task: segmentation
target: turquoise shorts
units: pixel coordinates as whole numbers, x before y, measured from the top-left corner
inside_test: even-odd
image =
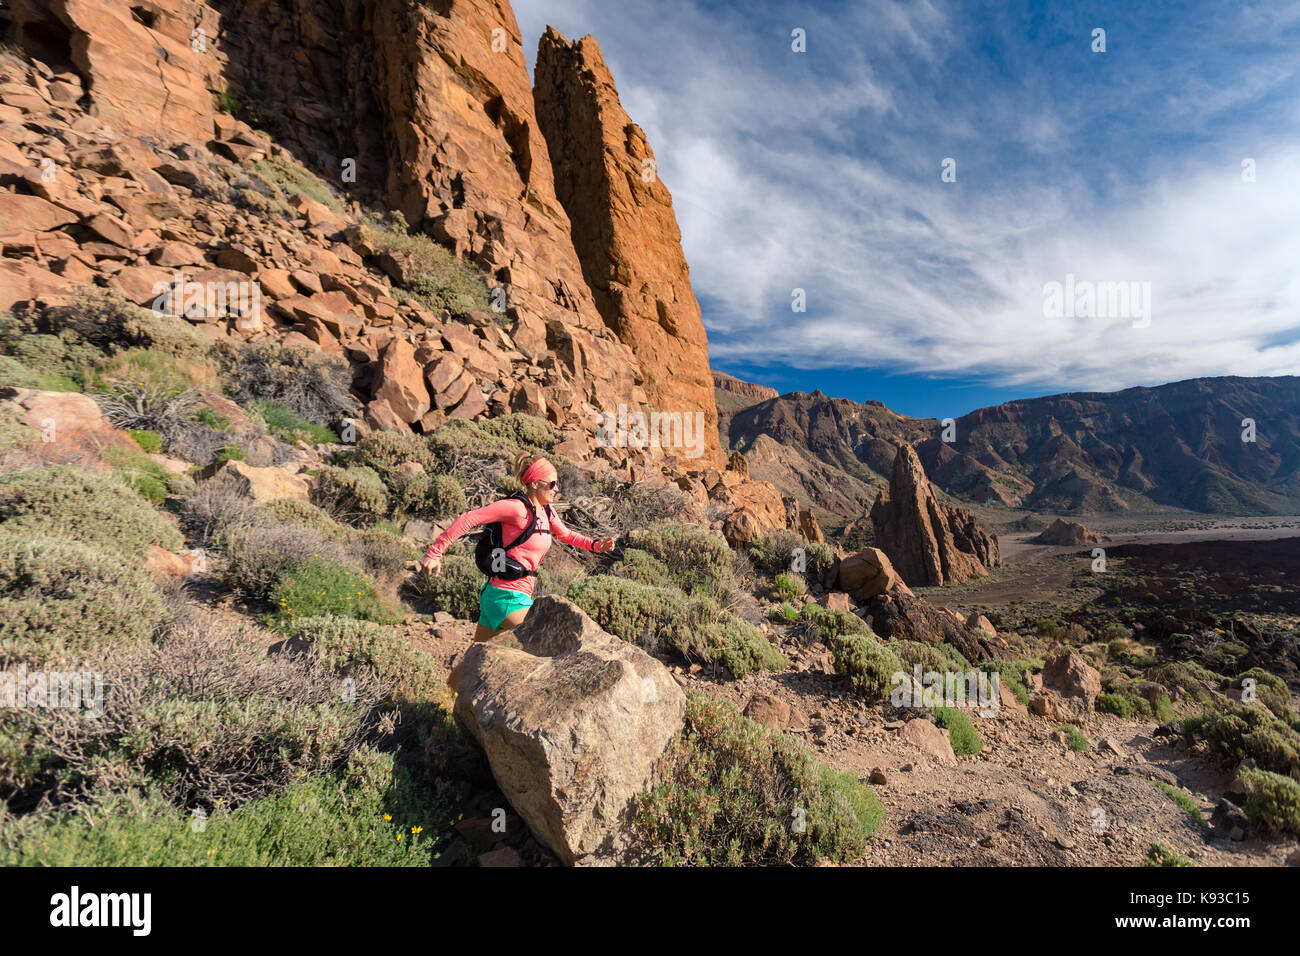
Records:
[[[480,612],[478,623],[494,631],[498,630],[506,617],[519,609],[531,607],[533,600],[531,596],[520,592],[496,587],[485,581],[479,592]]]

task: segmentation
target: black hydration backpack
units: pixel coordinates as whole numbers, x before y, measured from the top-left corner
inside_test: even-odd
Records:
[[[522,492],[511,495],[510,499],[523,501],[530,515],[530,521],[518,538],[506,546],[503,541],[503,525],[500,521],[488,524],[470,534],[479,537],[474,551],[477,568],[491,579],[514,580],[536,574],[536,571],[526,569],[523,564],[506,553],[524,542],[536,533],[537,515],[528,496]],[[551,507],[546,505],[548,521],[552,518]]]

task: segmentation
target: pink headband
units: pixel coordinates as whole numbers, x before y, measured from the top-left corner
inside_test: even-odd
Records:
[[[541,458],[528,467],[522,475],[521,482],[525,485],[538,481],[546,481],[557,480],[558,476],[556,469],[547,459]]]

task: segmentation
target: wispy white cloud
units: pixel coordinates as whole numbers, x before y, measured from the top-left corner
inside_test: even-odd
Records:
[[[877,0],[838,12],[702,11],[687,0],[642,5],[516,0],[515,9],[528,47],[549,22],[572,38],[590,32],[599,39],[628,113],[645,129],[674,202],[695,289],[704,304],[713,360],[816,368],[848,366],[957,376],[1011,386],[1101,390],[1203,375],[1300,374],[1300,114],[1280,93],[1295,89],[1296,74],[1283,44],[1259,50],[1253,62],[1182,62],[1169,50],[1142,50],[1110,67],[1077,52],[1083,22],[1043,30],[1042,49],[983,50],[989,40],[958,7]],[[1150,282],[1154,307],[1149,327],[1133,328],[1131,319],[1050,319],[1043,314],[1043,286],[1069,274],[1081,280]],[[792,26],[808,30],[808,54],[789,52]],[[957,158],[958,182],[940,183],[940,160]],[[1239,162],[1248,155],[1258,162],[1257,182],[1242,182]],[[1257,32],[1270,22],[1267,4],[1249,9]],[[789,311],[795,287],[808,293],[807,313]],[[1056,56],[1052,71],[1026,73],[1036,61]],[[1277,30],[1300,23],[1276,9]],[[1162,33],[1154,23],[1140,37],[1148,45]],[[1002,70],[984,67],[990,56],[1003,58]],[[1137,45],[1137,28],[1117,36]],[[1223,49],[1242,37],[1219,34]]]

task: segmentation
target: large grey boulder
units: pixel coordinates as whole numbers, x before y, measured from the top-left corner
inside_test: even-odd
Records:
[[[535,835],[569,865],[612,864],[619,862],[626,848],[626,815],[632,796],[651,783],[655,763],[683,722],[686,698],[665,667],[636,646],[609,635],[572,602],[553,596],[539,598],[507,643],[476,643],[466,651],[454,711],[455,720],[483,746],[498,786]]]

